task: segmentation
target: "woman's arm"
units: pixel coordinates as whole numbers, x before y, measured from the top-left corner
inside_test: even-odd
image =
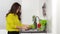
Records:
[[[14,19],[14,17],[11,13],[10,16],[9,14],[7,18],[6,16],[7,26],[8,26],[14,29],[26,29],[24,30],[28,29],[28,25],[25,25],[19,22],[17,22],[13,21],[17,19]]]

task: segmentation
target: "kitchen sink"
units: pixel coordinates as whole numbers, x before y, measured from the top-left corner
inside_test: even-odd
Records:
[[[23,30],[19,32],[22,33],[47,33],[47,31],[39,31],[36,29],[32,30],[34,29],[30,29],[30,30],[23,31]]]

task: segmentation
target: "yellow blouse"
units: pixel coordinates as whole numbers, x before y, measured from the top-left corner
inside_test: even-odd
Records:
[[[15,27],[18,26],[22,27],[20,26],[22,26],[21,21],[19,21],[18,16],[13,14],[14,13],[10,13],[6,18],[6,29],[9,31],[21,31]]]

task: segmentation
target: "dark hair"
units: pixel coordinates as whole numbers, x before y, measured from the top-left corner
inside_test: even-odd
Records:
[[[19,3],[15,2],[12,6],[10,10],[6,15],[7,18],[8,14],[13,13],[13,14],[17,14],[18,16],[18,19],[21,20],[20,15],[21,17],[21,10],[20,12],[21,8],[21,5]],[[19,7],[20,7],[20,11],[19,9],[18,13],[16,13],[16,12]]]

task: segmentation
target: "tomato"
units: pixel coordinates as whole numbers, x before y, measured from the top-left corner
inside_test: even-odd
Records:
[[[38,25],[38,28],[42,27],[41,26],[40,22]]]

